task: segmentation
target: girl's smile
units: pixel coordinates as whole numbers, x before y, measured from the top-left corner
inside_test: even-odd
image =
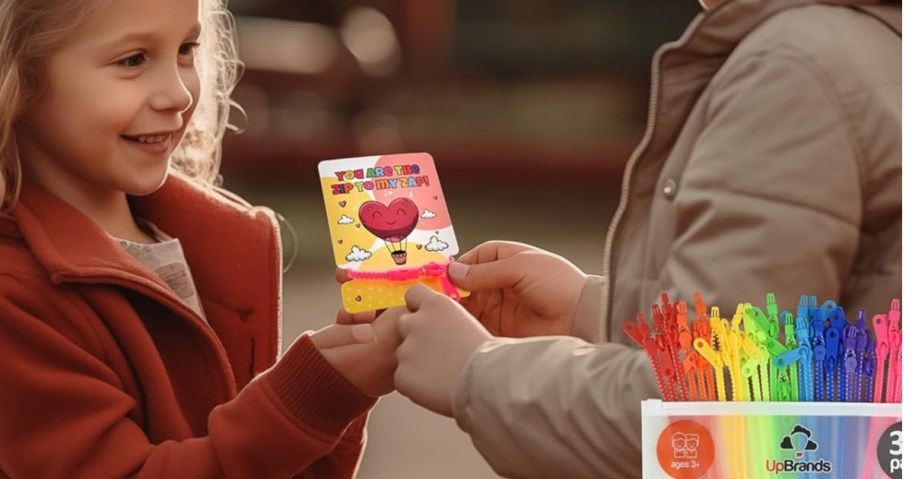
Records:
[[[163,133],[157,133],[137,135],[133,136],[129,135],[121,135],[121,137],[130,147],[135,148],[150,155],[159,156],[166,154],[170,154],[173,150],[174,139],[178,132],[165,132]]]

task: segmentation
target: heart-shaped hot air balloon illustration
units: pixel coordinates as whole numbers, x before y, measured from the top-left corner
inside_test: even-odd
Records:
[[[407,244],[406,239],[416,226],[419,218],[419,212],[416,204],[408,198],[399,198],[392,201],[388,206],[378,201],[369,201],[362,204],[359,210],[359,219],[367,230],[384,241],[396,264],[401,265],[405,263],[407,258],[406,248]]]

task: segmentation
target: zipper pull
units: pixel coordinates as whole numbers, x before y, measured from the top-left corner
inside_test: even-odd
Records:
[[[652,313],[652,318],[653,328],[655,332],[656,336],[662,335],[663,337],[667,336],[668,332],[664,318],[661,313],[661,311],[657,305],[653,304],[651,311]]]
[[[667,316],[657,305],[653,305],[653,321],[658,329],[660,326],[670,344],[677,344],[678,336],[677,328],[673,316]],[[663,293],[663,297],[667,298],[667,294]]]
[[[845,351],[845,347],[843,342],[844,336],[844,332],[849,324],[842,307],[837,306],[829,313],[829,329],[835,330],[835,340],[837,344],[836,357],[837,363],[843,358]]]
[[[742,341],[742,337],[739,331],[733,328],[732,329],[729,323],[728,335],[728,352],[730,360],[729,365],[730,368],[740,368],[743,349]],[[723,326],[727,324],[723,321]]]
[[[860,308],[856,320],[855,327],[862,331],[866,331],[866,308]]]
[[[808,318],[814,318],[817,311],[821,310],[820,309],[817,304],[817,299],[816,295],[808,295]]]
[[[758,374],[758,368],[763,360],[764,353],[746,333],[742,332],[739,334],[740,338],[742,350],[745,354],[741,364],[742,377],[749,379]],[[761,401],[759,394],[753,401]]]
[[[799,318],[802,317],[809,318],[809,299],[807,295],[801,295],[796,313]]]
[[[727,401],[726,390],[724,386],[724,361],[721,352],[714,350],[709,342],[703,338],[698,338],[694,340],[694,348],[699,354],[711,367],[714,371],[715,377],[716,395],[716,399],[723,402]]]
[[[889,402],[896,403],[902,403],[902,348],[902,335],[900,330],[895,333],[895,338],[891,344],[893,357],[891,364],[891,370],[890,374],[893,382],[892,386],[893,394]]]
[[[642,346],[650,360],[664,401],[670,401],[674,400],[673,393],[667,380],[668,378],[665,370],[660,363],[661,359],[658,354],[658,345],[650,330],[644,314],[638,312],[637,317],[637,323],[630,321],[625,322],[622,329],[636,342]]]
[[[870,403],[874,402],[874,391],[875,387],[874,383],[874,379],[876,367],[876,340],[869,335],[867,345],[865,351],[862,371],[867,379],[867,385],[865,397],[865,401]]]
[[[854,328],[856,332],[856,353],[859,363],[858,367],[860,372],[863,361],[862,359],[865,349],[866,351],[868,340],[868,332],[866,328],[866,308],[860,308],[859,311]]]
[[[841,335],[845,327],[849,324],[844,311],[843,307],[836,307],[830,311],[828,316],[831,328],[835,328]]]
[[[749,312],[747,317],[753,322],[753,327],[756,329],[755,334],[755,341],[759,347],[763,348],[767,351],[769,356],[777,355],[785,349],[783,345],[778,341],[779,331],[779,323],[776,316],[767,317],[759,307],[752,307]]]
[[[742,358],[742,348],[740,331],[734,328],[730,322],[723,319],[721,322],[723,333],[726,338],[726,348],[723,355],[725,358],[731,377],[732,401],[744,401],[746,397],[744,387],[746,383],[743,379],[741,374]],[[749,392],[747,396],[749,399]]]
[[[735,312],[731,319],[731,326],[732,330],[740,330],[743,319],[744,312],[745,308],[751,305],[748,303],[739,303],[736,308]]]
[[[767,294],[766,298],[767,306],[767,317],[771,322],[775,322],[779,315],[778,306],[776,301],[775,294],[771,292]]]
[[[848,374],[854,373],[858,364],[856,348],[859,342],[857,327],[850,327],[845,329],[844,334],[844,345],[845,349],[844,362],[845,369]]]
[[[666,323],[674,323],[675,312],[674,308],[671,304],[667,293],[663,292],[661,295],[661,299],[662,303],[661,308],[661,312]]]
[[[841,337],[839,331],[831,327],[826,329],[825,336],[825,370],[827,374],[831,374],[835,371],[839,346],[839,341]]]
[[[673,385],[676,383],[676,373],[670,350],[667,343],[667,338],[658,334],[656,337],[656,342],[657,356],[661,365],[662,378],[670,385],[669,392],[669,399],[676,402],[677,398]]]
[[[879,314],[873,317],[872,322],[877,345],[876,348],[876,356],[878,361],[885,360],[889,350],[889,332],[887,322],[887,315]]]
[[[805,344],[804,345],[810,346],[810,324],[806,316],[799,316],[796,321],[796,337],[799,345]]]
[[[767,316],[767,328],[765,332],[768,339],[778,342],[780,331],[780,324],[778,320],[778,311],[776,314]]]
[[[893,299],[891,303],[891,308],[888,314],[888,339],[890,347],[889,362],[889,376],[887,382],[887,395],[886,402],[900,402],[897,400],[901,395],[901,357],[902,334],[899,328],[900,314],[900,303],[898,299]],[[898,383],[900,387],[898,391],[896,387]]]
[[[849,402],[858,402],[860,398],[861,375],[859,374],[860,370],[860,360],[859,351],[863,351],[865,346],[863,338],[859,338],[859,328],[850,325],[844,329],[843,336],[844,353],[843,360],[843,368],[845,372],[845,378],[846,382],[844,399]]]
[[[695,310],[698,319],[708,319],[708,310],[706,305],[700,292],[694,292],[694,302]]]
[[[756,337],[761,337],[765,339],[768,328],[768,320],[766,316],[760,308],[753,306],[745,307],[743,311],[745,320],[745,331],[751,333]]]
[[[781,402],[786,402],[791,401],[791,391],[790,377],[787,370],[779,369],[778,368],[774,371],[778,380],[776,391],[776,398],[772,401]]]
[[[888,323],[887,327],[888,335],[888,339],[890,343],[890,347],[892,351],[896,351],[901,345],[901,329],[899,328],[900,316],[900,305],[899,300],[895,299],[892,302],[890,311],[888,313]]]
[[[691,333],[693,337],[693,341],[696,342],[696,340],[701,338],[708,343],[711,343],[711,334],[710,319],[704,314],[700,316],[698,312],[698,317],[691,323]],[[706,365],[700,361],[701,367]]]
[[[647,338],[652,339],[648,325],[645,324],[645,316],[641,313],[637,313],[637,323],[628,320],[624,322],[622,329],[632,340],[641,346],[645,351]]]
[[[805,346],[799,346],[799,347],[778,355],[773,361],[776,367],[783,369],[787,368],[806,356],[809,356],[809,352]]]
[[[874,402],[880,403],[884,401],[885,371],[886,361],[889,354],[889,334],[886,314],[878,314],[873,317],[873,326],[876,339],[876,346],[875,350],[876,358],[876,373],[874,385]]]
[[[784,311],[780,313],[780,320],[784,326],[785,340],[785,346],[790,349],[797,347],[797,340],[795,334],[796,329],[795,326],[795,322],[792,313],[788,311]]]
[[[709,362],[712,367],[716,369],[723,369],[724,365],[720,353],[712,349],[712,348],[708,342],[702,338],[698,338],[694,341],[693,345],[696,351]]]
[[[742,378],[750,379],[757,374],[757,368],[759,365],[759,361],[752,357],[747,357],[742,361],[741,370]],[[753,401],[760,402],[761,400],[759,396],[755,396]]]
[[[685,354],[691,349],[693,338],[690,328],[688,326],[687,304],[683,301],[679,301],[676,305],[677,312],[676,317],[678,336],[679,343]]]
[[[862,372],[870,378],[873,378],[876,372],[876,340],[869,338],[864,352]]]
[[[889,329],[893,330],[897,330],[899,327],[899,323],[901,315],[900,310],[900,301],[897,299],[893,299],[891,302],[891,308],[888,313],[888,317]]]
[[[825,325],[820,313],[819,309],[813,307],[812,311],[814,316],[811,322],[811,326],[813,330],[812,344],[815,361],[819,363],[825,360],[826,354],[824,331]]]
[[[721,321],[720,310],[716,305],[711,308],[710,318],[710,322],[711,330],[717,332],[721,332]]]
[[[777,341],[768,342],[769,346],[767,349],[768,351],[769,358],[773,358],[779,355],[789,351],[790,350]]]
[[[666,340],[674,367],[676,384],[680,389],[680,399],[685,401],[689,400],[687,393],[681,355],[679,353],[681,350],[679,339],[679,333],[676,321],[675,309],[670,303],[668,294],[664,292],[661,295],[662,306],[661,307],[661,316],[664,322]]]
[[[673,392],[676,385],[680,387],[680,396],[673,396],[682,400],[688,400],[684,384],[685,380],[683,370],[678,353],[680,349],[680,345],[678,341],[678,331],[674,320],[674,316],[666,316],[657,304],[652,306],[653,320],[656,329],[662,328],[663,332],[663,340],[666,351],[666,356],[671,369],[670,383]],[[668,297],[666,293],[662,293],[663,300],[667,300]],[[660,357],[663,354],[660,345]]]
[[[758,362],[762,361],[763,357],[763,352],[762,348],[755,343],[747,334],[741,332],[740,335],[742,349],[746,354],[750,358]]]
[[[829,318],[832,313],[839,307],[835,301],[831,300],[827,300],[822,304],[820,309],[823,311],[823,318]]]

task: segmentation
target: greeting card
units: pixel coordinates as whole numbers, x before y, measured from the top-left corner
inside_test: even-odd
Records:
[[[352,313],[404,305],[404,295],[409,287],[420,283],[456,299],[468,293],[454,288],[447,275],[447,265],[458,252],[458,246],[437,173],[431,156],[425,153],[415,153],[353,158],[323,161],[318,166],[336,265],[347,271],[351,280],[342,285],[343,308]]]

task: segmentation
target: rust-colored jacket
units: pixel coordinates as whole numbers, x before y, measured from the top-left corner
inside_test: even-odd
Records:
[[[0,478],[232,478],[352,477],[360,457],[366,413],[373,403],[328,364],[306,335],[296,341],[275,365],[280,341],[281,249],[274,215],[266,209],[254,208],[215,189],[208,189],[173,174],[159,191],[146,198],[130,198],[134,214],[150,221],[181,241],[209,324],[191,312],[153,273],[144,268],[87,217],[33,184],[26,184],[19,201],[0,221]]]

